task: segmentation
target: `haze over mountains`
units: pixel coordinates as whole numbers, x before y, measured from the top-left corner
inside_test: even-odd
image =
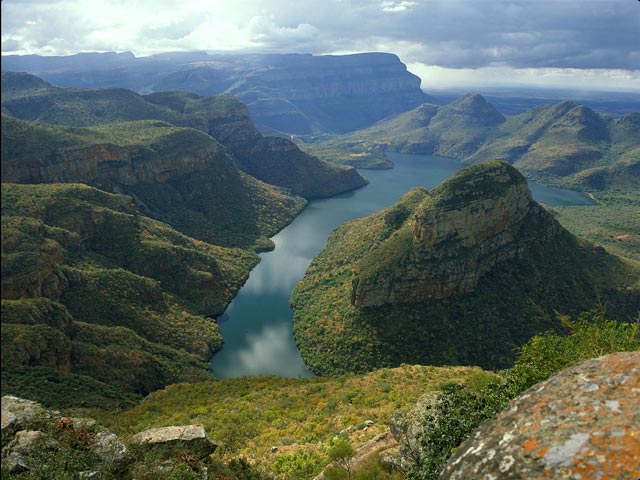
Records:
[[[396,55],[384,53],[371,53],[339,56],[285,55],[210,55],[202,52],[169,53],[136,58],[132,53],[91,53],[74,55],[67,57],[15,56],[3,56],[3,69],[13,71],[29,71],[56,85],[67,87],[121,87],[144,93],[168,90],[183,90],[205,95],[230,93],[246,104],[257,127],[265,133],[282,132],[292,134],[309,134],[317,131],[344,132],[365,127],[379,120],[407,110],[427,101],[435,101],[420,90],[420,79],[407,71]]]
[[[555,179],[589,188],[603,188],[617,185],[640,186],[640,115],[634,112],[615,119],[597,114],[587,107],[568,101],[538,107],[518,115],[504,116],[479,94],[468,94],[445,106],[426,103],[414,109],[360,131],[354,132],[317,144],[301,145],[310,152],[352,165],[375,166],[389,165],[382,154],[386,151],[451,156],[468,164],[495,159],[512,163],[526,174],[539,178]]]

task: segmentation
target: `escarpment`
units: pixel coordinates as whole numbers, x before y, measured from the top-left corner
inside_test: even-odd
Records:
[[[123,127],[135,134],[137,130],[150,129],[164,145],[157,143],[129,143],[123,139],[107,139],[97,131],[95,137],[87,142],[87,129],[70,129],[64,133],[72,133],[75,141],[64,142],[59,139],[53,141],[47,146],[40,143],[34,145],[14,137],[30,129],[31,136],[47,139],[58,134],[55,127],[36,124],[28,124],[16,119],[3,116],[3,140],[11,144],[9,151],[3,156],[2,181],[18,183],[70,183],[77,182],[90,184],[113,183],[125,185],[135,185],[141,183],[164,183],[180,175],[204,171],[215,168],[228,174],[233,173],[233,162],[219,143],[202,133],[191,129],[179,129],[163,122],[134,122]],[[174,142],[179,143],[181,147],[169,152],[164,148]]]
[[[431,192],[420,191],[424,198],[400,230],[386,240],[393,244],[397,243],[396,236],[406,236],[405,248],[391,265],[379,262],[377,250],[391,250],[387,246],[381,245],[366,255],[355,267],[356,276],[353,281],[352,302],[357,307],[380,306],[389,303],[406,303],[445,298],[473,291],[481,277],[497,265],[521,256],[525,250],[521,242],[528,240],[523,230],[537,227],[533,238],[537,241],[546,240],[561,234],[559,225],[548,213],[533,201],[525,179],[513,168],[504,163],[495,162],[482,167],[482,175],[476,174],[474,169],[468,170]]]

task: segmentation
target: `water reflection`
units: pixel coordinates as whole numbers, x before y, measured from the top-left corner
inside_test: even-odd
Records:
[[[288,304],[292,289],[301,278],[312,259],[324,246],[331,231],[343,222],[372,213],[389,206],[414,186],[422,186],[431,189],[463,167],[461,163],[453,159],[421,155],[387,154],[397,166],[391,170],[365,171],[364,175],[370,180],[370,184],[362,189],[328,199],[311,202],[293,222],[272,239],[276,246],[274,251],[261,254],[262,262],[252,271],[248,280],[219,321],[220,330],[225,340],[222,350],[212,358],[212,369],[217,376],[224,378],[251,375],[276,375],[284,377],[312,376],[305,367],[292,334],[293,315]],[[585,205],[593,202],[582,193],[543,186],[530,181],[530,188],[535,199],[548,205]]]
[[[284,323],[279,323],[275,325],[264,326],[258,330],[254,330],[246,333],[246,342],[241,346],[237,346],[227,355],[219,359],[216,357],[216,369],[224,371],[226,377],[231,377],[261,375],[274,375],[284,377],[306,377],[312,375],[306,368],[291,337],[291,326]]]

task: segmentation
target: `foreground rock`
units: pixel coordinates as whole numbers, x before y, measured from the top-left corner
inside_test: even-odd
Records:
[[[201,425],[188,425],[186,426],[171,426],[146,430],[131,437],[130,444],[136,444],[143,445],[150,451],[161,458],[169,458],[184,455],[195,456],[198,460],[204,458],[213,453],[217,447],[209,438],[203,426]]]
[[[584,362],[564,370],[553,377],[532,387],[510,403],[509,407],[494,420],[486,424],[461,445],[450,460],[440,478],[444,480],[480,478],[493,479],[502,478],[519,479],[592,478],[625,479],[636,480],[640,474],[640,437],[637,432],[640,420],[640,351],[609,355]]]
[[[216,448],[201,425],[174,426],[148,430],[135,435],[131,439],[131,445],[143,445],[134,458],[129,449],[117,435],[89,418],[62,417],[59,412],[46,410],[38,403],[16,397],[4,396],[2,400],[2,451],[3,479],[5,470],[12,475],[27,474],[31,478],[118,478],[129,479],[139,474],[147,478],[149,473],[161,475],[170,475],[187,464],[191,470],[206,474],[209,463],[209,456]]]

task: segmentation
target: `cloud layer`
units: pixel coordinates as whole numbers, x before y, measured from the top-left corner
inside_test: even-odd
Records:
[[[2,4],[2,53],[70,54],[85,51],[132,51],[138,56],[165,51],[188,50],[251,52],[347,53],[366,51],[390,51],[398,54],[404,62],[456,69],[490,67],[518,68],[609,69],[640,70],[640,2],[633,0],[325,0],[212,0],[205,2],[198,0],[171,1],[165,0],[4,0]]]

